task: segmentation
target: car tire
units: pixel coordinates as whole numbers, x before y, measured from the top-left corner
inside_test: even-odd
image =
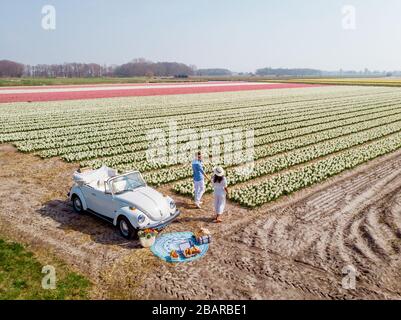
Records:
[[[135,238],[136,238],[137,234],[137,231],[132,225],[126,217],[122,216],[121,215],[118,219],[117,223],[117,227],[119,231],[121,236],[128,240]]]
[[[79,214],[83,214],[84,212],[84,210],[83,205],[81,200],[78,195],[73,195],[71,201],[72,199],[72,205],[75,212]]]

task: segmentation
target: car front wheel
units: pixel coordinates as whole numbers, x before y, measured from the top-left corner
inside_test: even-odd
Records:
[[[73,208],[76,213],[82,214],[84,211],[84,210],[81,199],[76,195],[75,194],[72,198],[72,202]]]
[[[120,216],[118,220],[117,226],[122,237],[129,240],[134,238],[135,236],[136,238],[137,231],[131,224],[127,218],[123,216]]]

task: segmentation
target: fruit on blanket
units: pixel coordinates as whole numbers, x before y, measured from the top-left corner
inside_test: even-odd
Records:
[[[184,255],[188,257],[189,256],[193,256],[198,254],[201,253],[200,249],[198,247],[194,246],[193,247],[185,249],[184,254]]]
[[[175,258],[175,259],[179,258],[179,256],[176,250],[171,250],[170,255],[171,258]]]
[[[192,254],[199,254],[201,252],[199,248],[196,246],[195,246],[191,248]]]

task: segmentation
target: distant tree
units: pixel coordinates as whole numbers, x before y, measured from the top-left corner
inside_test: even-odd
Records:
[[[0,63],[0,77],[21,77],[24,73],[25,69],[24,65],[13,61],[7,60],[1,60]]]
[[[160,62],[154,63],[146,60],[142,58],[143,59],[135,59],[128,63],[119,66],[115,68],[114,73],[115,76],[124,77],[147,76],[160,76],[158,77],[183,75],[188,76],[194,73],[191,67],[181,63],[171,62]]]
[[[231,70],[219,68],[215,68],[213,69],[200,69],[196,71],[196,75],[201,76],[231,76],[232,74]]]
[[[259,69],[256,71],[256,75],[261,76],[320,76],[322,72],[321,70],[302,68],[288,69],[280,68],[276,69],[270,68],[262,68],[264,69]]]

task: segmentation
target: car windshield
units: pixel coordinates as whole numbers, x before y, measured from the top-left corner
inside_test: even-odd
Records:
[[[111,181],[111,189],[114,194],[117,194],[122,193],[127,191],[131,191],[139,187],[147,186],[141,175],[139,172],[133,172],[116,178],[112,180]]]

